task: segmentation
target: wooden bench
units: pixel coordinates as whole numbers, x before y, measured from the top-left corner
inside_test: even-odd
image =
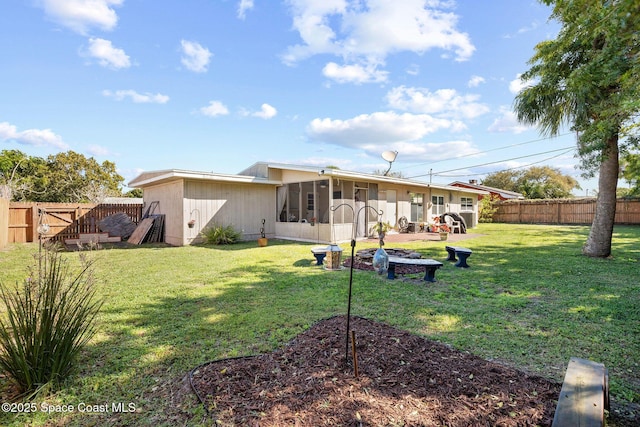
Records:
[[[603,364],[583,359],[572,357],[569,362],[564,379],[553,420],[552,427],[576,426],[587,427],[601,427],[605,425],[605,410],[609,410],[608,377],[608,372]]]
[[[462,247],[452,246],[445,246],[446,252],[447,250],[448,256],[447,261],[456,261],[457,256],[457,262],[455,265],[456,267],[467,268],[470,266],[467,263],[467,259],[471,256],[472,252],[470,249]]]
[[[388,279],[395,280],[395,270],[397,265],[408,265],[425,266],[425,273],[424,280],[430,282],[436,282],[435,275],[437,269],[443,266],[441,262],[431,259],[421,259],[423,258],[415,259],[393,256],[389,256]]]
[[[316,265],[323,265],[324,258],[326,257],[326,254],[329,249],[326,245],[321,247],[312,247],[311,251],[316,259]]]

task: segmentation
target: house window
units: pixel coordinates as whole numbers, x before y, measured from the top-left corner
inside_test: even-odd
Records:
[[[461,210],[464,211],[472,211],[473,209],[473,198],[467,197],[461,197]]]
[[[307,211],[313,212],[315,203],[314,202],[314,193],[307,193],[307,201],[306,199],[307,207]]]
[[[432,196],[432,214],[435,216],[439,216],[445,213],[444,196]]]
[[[424,193],[410,193],[411,203],[411,222],[423,222],[423,211],[424,213],[423,207]]]

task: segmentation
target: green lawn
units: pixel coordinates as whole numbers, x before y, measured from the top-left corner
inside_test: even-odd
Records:
[[[182,378],[193,368],[210,360],[268,352],[282,345],[314,323],[329,316],[346,313],[349,270],[329,272],[313,265],[312,244],[269,240],[269,246],[260,249],[254,241],[230,246],[165,247],[144,245],[130,249],[105,249],[92,252],[101,293],[106,298],[99,319],[99,332],[80,357],[77,372],[57,394],[38,400],[36,414],[0,414],[0,425],[41,425],[49,421],[73,425],[174,425],[187,414],[195,424],[201,420],[204,411],[192,397],[185,403],[177,399]],[[590,259],[580,254],[588,232],[588,227],[485,224],[469,231],[479,235],[463,244],[473,250],[469,269],[459,269],[448,263],[437,272],[438,283],[429,284],[398,280],[392,282],[372,272],[354,271],[352,314],[379,320],[494,360],[560,381],[571,355],[603,362],[609,368],[612,398],[640,402],[640,227],[616,227],[613,238],[613,256],[609,259]],[[0,252],[0,282],[9,287],[24,278],[38,248],[37,244],[13,245]],[[410,242],[391,246],[414,249],[431,258],[446,259],[445,242]],[[75,405],[72,413],[45,414],[46,405]],[[110,412],[89,414],[79,412],[79,405],[106,405]],[[134,404],[135,413],[112,413],[112,403]],[[350,255],[349,244],[343,244],[343,255]],[[76,263],[77,252],[64,255]],[[375,246],[358,242],[356,249]],[[6,380],[0,376],[0,387],[5,388]]]

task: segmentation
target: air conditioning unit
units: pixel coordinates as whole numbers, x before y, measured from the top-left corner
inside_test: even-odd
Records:
[[[460,212],[459,215],[464,219],[466,227],[469,228],[475,227],[476,223],[476,214],[473,212]]]

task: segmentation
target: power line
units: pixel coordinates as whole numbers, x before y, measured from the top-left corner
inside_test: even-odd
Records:
[[[496,172],[504,172],[524,168],[528,167],[548,161],[561,156],[575,150],[575,147],[554,156],[549,157],[536,162],[533,162],[526,165],[517,166],[512,168],[502,169]],[[490,174],[487,172],[482,173],[459,175],[445,175],[441,173],[435,173],[432,175],[452,178],[459,177],[478,176]]]
[[[558,138],[572,134],[570,133],[565,133],[553,137],[541,138],[537,139],[495,148],[483,151],[475,152],[458,156],[438,160],[431,162],[427,162],[409,166],[408,166],[400,170],[404,170],[429,164],[434,164],[442,162],[454,160],[463,158],[468,157],[476,156],[482,154],[503,150],[515,147],[521,146],[551,139]]]
[[[408,178],[410,179],[427,176],[439,175],[444,174],[449,172],[453,172],[461,170],[466,169],[484,166],[500,163],[506,162],[507,161],[516,160],[524,158],[533,157],[544,154],[566,150],[570,151],[576,149],[576,147],[572,146],[570,147],[565,147],[558,149],[522,156],[491,162],[475,165],[452,169],[435,173],[430,173],[413,176]]]

